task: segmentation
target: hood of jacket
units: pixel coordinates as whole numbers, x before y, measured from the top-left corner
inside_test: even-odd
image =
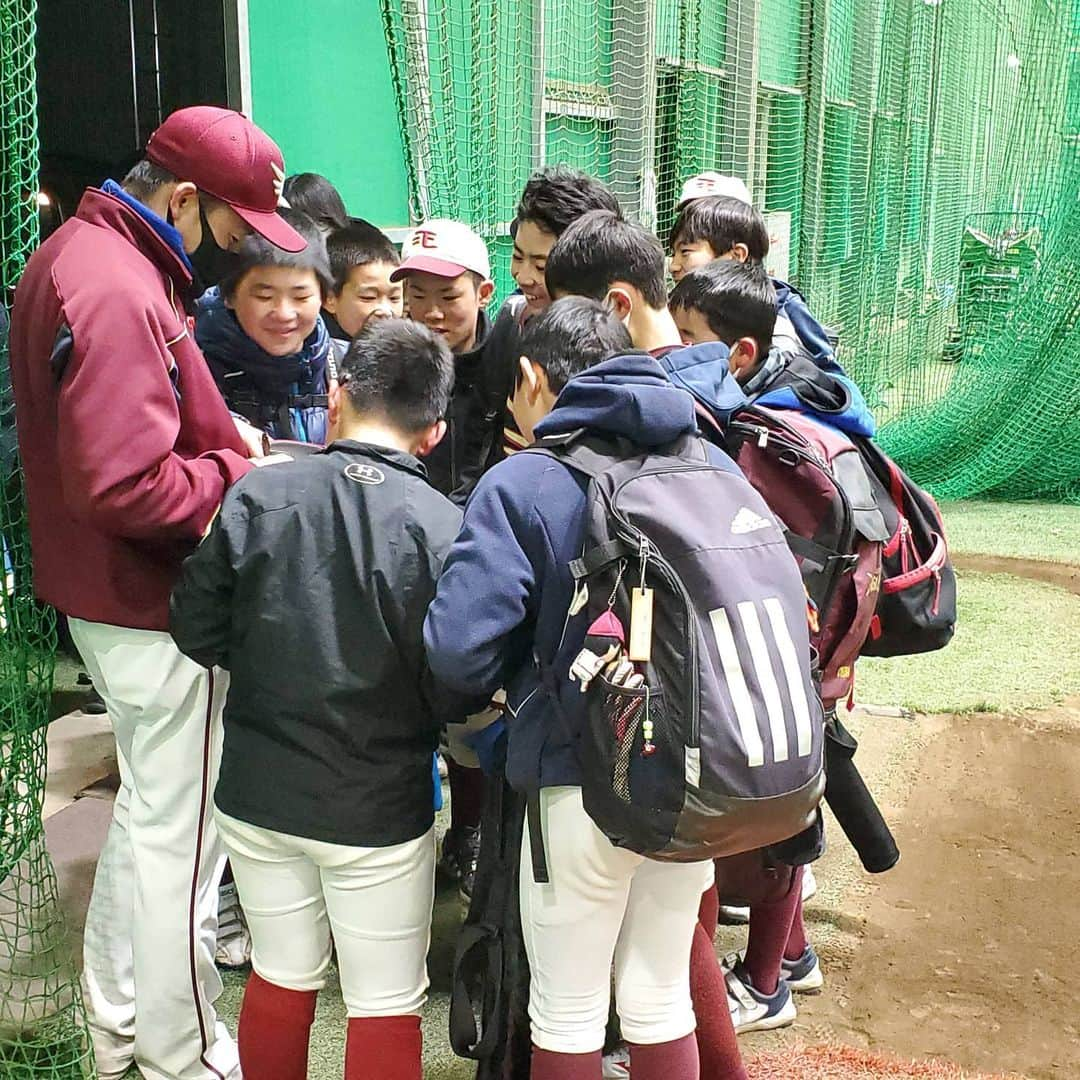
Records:
[[[552,412],[535,427],[536,437],[568,433],[585,427],[592,432],[624,437],[641,446],[662,446],[697,429],[693,400],[689,394],[674,385],[659,362],[645,353],[632,353],[615,357],[593,366],[570,380],[559,394]]]

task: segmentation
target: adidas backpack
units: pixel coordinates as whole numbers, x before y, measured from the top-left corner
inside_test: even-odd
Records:
[[[588,477],[586,537],[581,557],[570,565],[577,587],[571,612],[587,607],[591,631],[623,638],[644,684],[631,689],[608,680],[601,666],[587,682],[587,717],[579,741],[585,810],[613,843],[658,860],[690,861],[729,855],[784,841],[813,826],[824,787],[822,710],[813,684],[804,589],[783,533],[764,501],[741,476],[712,464],[705,441],[688,435],[666,448],[649,450],[580,433],[546,438],[526,452],[547,454]]]

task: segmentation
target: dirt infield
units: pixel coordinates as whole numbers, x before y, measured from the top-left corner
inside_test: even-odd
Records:
[[[1058,586],[1080,596],[1080,566],[1068,563],[1057,563],[1023,558],[973,554],[957,554],[952,558],[957,570],[996,574],[1003,573]]]
[[[919,752],[905,764],[914,781],[906,797],[888,789],[889,762],[874,756],[875,733],[864,736],[871,772],[884,786],[884,799],[907,803],[893,820],[902,852],[901,864],[882,878],[842,885],[840,897],[829,896],[829,878],[846,877],[850,855],[842,850],[822,867],[823,897],[807,907],[812,939],[819,943],[827,981],[821,995],[800,998],[795,1031],[805,1042],[835,1042],[912,1057],[941,1057],[969,1070],[1060,1080],[1080,1078],[1080,1011],[1077,1007],[1074,950],[1080,930],[1080,700],[1022,717],[985,714],[915,718]],[[820,1071],[812,1050],[762,1060],[756,1077],[954,1076],[950,1072],[876,1071]],[[772,1051],[791,1039],[791,1031],[745,1039],[749,1058],[757,1047]]]

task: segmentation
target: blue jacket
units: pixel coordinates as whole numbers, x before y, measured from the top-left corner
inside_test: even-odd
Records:
[[[711,342],[673,351],[659,361],[675,384],[688,391],[723,425],[733,412],[749,401],[776,409],[789,409],[801,412],[850,435],[874,436],[876,428],[875,420],[856,384],[846,375],[829,373],[802,356],[787,356],[785,365],[763,390],[749,399],[730,372],[728,347],[720,342]]]
[[[488,695],[505,686],[508,704],[507,779],[517,789],[580,784],[580,768],[574,744],[583,718],[584,697],[568,677],[569,667],[582,646],[587,628],[587,614],[567,615],[574,589],[568,563],[581,555],[585,531],[586,479],[548,456],[523,451],[499,463],[482,477],[465,509],[463,528],[448,555],[425,625],[425,642],[433,675],[454,690],[469,695]],[[608,360],[576,376],[561,392],[553,410],[536,429],[537,436],[584,429],[625,436],[642,446],[660,446],[697,429],[691,396],[672,385],[657,362],[646,354],[631,354]],[[541,666],[558,688],[562,709],[556,710],[541,683]],[[719,467],[739,472],[727,457],[717,450],[713,457]]]
[[[322,445],[326,443],[327,417],[328,361],[333,343],[320,315],[299,353],[282,357],[272,356],[247,335],[216,288],[206,291],[196,304],[195,339],[205,355],[218,386],[231,410],[240,414],[272,437]],[[323,399],[322,403],[297,406],[297,399],[305,400],[313,395]]]
[[[778,279],[773,279],[777,297],[777,315],[788,320],[810,359],[821,369],[832,374],[843,375],[843,369],[836,360],[833,349],[823,328],[810,312],[802,294],[788,283]]]

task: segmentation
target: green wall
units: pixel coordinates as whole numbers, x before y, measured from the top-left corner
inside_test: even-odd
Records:
[[[404,156],[379,4],[374,0],[320,0],[318,19],[306,3],[283,3],[279,0],[249,0],[248,9],[253,117],[281,146],[289,173],[311,171],[324,174],[338,187],[350,212],[384,227],[408,226],[408,188]]]

